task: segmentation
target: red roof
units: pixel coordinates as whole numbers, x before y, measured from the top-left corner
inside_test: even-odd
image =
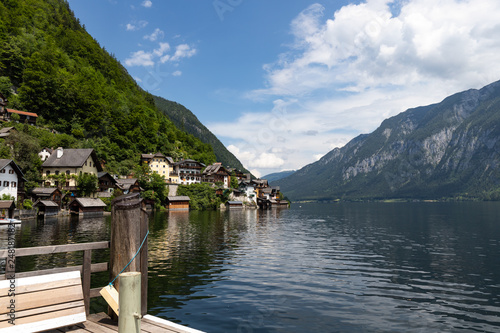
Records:
[[[14,113],[21,115],[36,117],[38,117],[39,116],[35,113],[28,112],[24,111],[20,111],[6,108],[7,112]]]

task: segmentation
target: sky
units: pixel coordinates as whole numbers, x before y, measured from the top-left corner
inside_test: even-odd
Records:
[[[477,89],[500,79],[500,0],[368,0],[364,1],[334,0],[317,1],[293,0],[69,0],[70,7],[89,33],[124,65],[141,87],[153,94],[179,103],[191,110],[254,175],[260,176],[285,170],[295,170],[318,160],[332,149],[342,146],[358,135],[372,132],[386,119],[410,108],[439,102],[451,94],[473,88]]]

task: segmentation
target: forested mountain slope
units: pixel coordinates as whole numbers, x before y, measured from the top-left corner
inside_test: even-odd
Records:
[[[212,147],[178,128],[161,112],[157,110],[153,96],[140,88],[122,65],[90,36],[76,18],[65,0],[0,0],[0,90],[9,100],[8,107],[37,113],[40,117],[38,123],[58,132],[69,134],[78,140],[72,145],[96,148],[99,157],[106,163],[107,169],[115,172],[138,162],[140,153],[161,152],[176,158],[192,158],[208,164],[216,160]]]
[[[220,141],[209,129],[205,127],[191,111],[179,103],[167,100],[161,97],[154,96],[155,103],[158,109],[170,118],[175,125],[180,129],[200,139],[202,142],[210,144],[213,148],[217,161],[222,162],[223,165],[238,169],[243,171],[247,171],[241,163]]]

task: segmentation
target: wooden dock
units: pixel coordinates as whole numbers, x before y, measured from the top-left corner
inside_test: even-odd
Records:
[[[81,333],[114,333],[118,332],[118,324],[116,321],[112,321],[106,314],[102,313],[93,314],[88,317],[86,322],[69,327],[47,331],[45,333],[58,333],[62,332]],[[202,333],[204,332],[184,326],[150,315],[145,315],[141,321],[141,332],[148,333]]]

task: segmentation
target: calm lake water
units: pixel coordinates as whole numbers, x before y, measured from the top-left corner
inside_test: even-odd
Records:
[[[149,313],[208,332],[500,332],[500,203],[380,203],[294,204],[289,210],[267,211],[185,212],[158,214],[150,220],[149,257]],[[83,220],[55,219],[42,224],[35,221],[25,222],[17,230],[18,247],[108,240],[110,222],[108,218]],[[46,268],[52,265],[78,263],[78,254],[18,259],[22,270]],[[94,279],[95,286],[106,285],[107,273]],[[0,229],[0,243],[6,240],[6,229]],[[93,259],[107,259],[108,253],[103,251]],[[92,305],[97,312],[102,305],[98,302]]]

